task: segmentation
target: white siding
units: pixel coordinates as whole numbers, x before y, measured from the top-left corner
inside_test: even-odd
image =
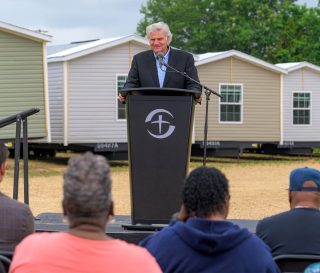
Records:
[[[48,63],[48,77],[49,97],[51,129],[52,139],[52,143],[63,143],[64,113],[63,109],[64,105],[64,92],[63,87],[64,89],[63,66],[62,61],[57,63]]]
[[[315,72],[314,70],[306,69],[300,69],[295,71],[291,72],[290,71],[288,75],[284,75],[283,90],[284,90],[283,99],[283,141],[320,141],[320,91],[319,87],[320,79],[320,73]],[[293,93],[299,91],[311,92],[311,125],[293,125],[293,104],[292,99]]]
[[[148,49],[146,47],[132,42],[127,43],[76,59],[69,62],[69,120],[68,143],[92,143],[115,142],[127,142],[127,127],[126,120],[117,120],[117,105],[116,74],[127,74],[130,68],[132,54]]]

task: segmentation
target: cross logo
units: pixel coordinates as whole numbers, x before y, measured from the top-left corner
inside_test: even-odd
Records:
[[[156,109],[152,111],[151,111],[146,118],[145,123],[156,124],[158,124],[157,128],[157,132],[152,133],[151,131],[147,129],[147,132],[153,137],[159,139],[163,139],[168,137],[174,132],[175,128],[176,127],[172,125],[171,126],[169,121],[165,120],[165,116],[170,116],[172,120],[174,117],[170,112],[164,109]],[[164,127],[168,129],[164,131]],[[170,126],[166,126],[167,123]]]

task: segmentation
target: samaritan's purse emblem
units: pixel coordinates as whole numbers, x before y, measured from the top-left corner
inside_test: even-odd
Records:
[[[149,124],[149,129],[147,129],[147,132],[153,137],[159,139],[163,139],[168,137],[174,132],[175,128],[168,120],[173,120],[174,116],[168,111],[164,109],[156,109],[152,111],[151,111],[146,118],[145,123]],[[154,124],[157,124],[157,126],[150,126]]]

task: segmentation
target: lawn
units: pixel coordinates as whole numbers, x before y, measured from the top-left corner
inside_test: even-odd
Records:
[[[231,204],[229,218],[234,219],[257,219],[283,211],[288,210],[288,177],[291,170],[298,167],[308,166],[320,169],[320,157],[294,157],[272,156],[249,154],[244,154],[242,158],[238,159],[226,158],[207,158],[207,167],[213,166],[222,170],[229,179],[231,196]],[[30,206],[34,214],[37,215],[43,212],[61,212],[62,184],[63,181],[62,176],[67,164],[69,158],[78,155],[70,153],[59,153],[55,159],[30,159],[29,162],[29,195]],[[115,203],[115,208],[116,214],[130,214],[130,185],[127,161],[109,161],[112,168],[113,188],[113,196]],[[12,159],[9,159],[7,173],[4,180],[1,184],[1,191],[11,196],[13,191],[13,169],[14,163]],[[19,192],[19,200],[23,200],[23,163],[21,160],[20,169]],[[202,158],[192,158],[190,165],[190,170],[202,165]]]

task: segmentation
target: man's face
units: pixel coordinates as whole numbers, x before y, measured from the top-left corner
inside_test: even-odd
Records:
[[[168,42],[169,40],[165,33],[161,30],[162,31],[155,31],[150,33],[149,36],[149,43],[151,48],[155,54],[160,53],[166,54],[166,53],[168,50]]]

